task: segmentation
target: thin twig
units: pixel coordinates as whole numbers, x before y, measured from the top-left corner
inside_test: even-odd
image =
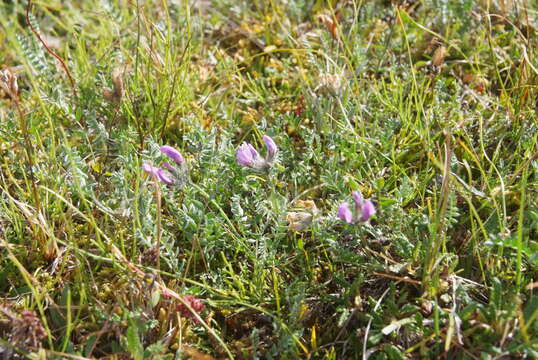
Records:
[[[421,284],[421,282],[417,280],[412,279],[407,276],[402,277],[390,274],[377,272],[374,271],[373,274],[378,276],[387,278],[403,282],[406,282],[415,285],[420,286]]]
[[[47,52],[57,59],[60,63],[70,82],[72,92],[75,99],[79,96],[76,89],[75,83],[71,74],[63,59],[58,55],[48,46],[34,27],[31,22],[29,17],[31,8],[33,4],[32,5],[32,0],[28,0],[28,4],[26,10],[26,21],[31,30],[45,48]]]

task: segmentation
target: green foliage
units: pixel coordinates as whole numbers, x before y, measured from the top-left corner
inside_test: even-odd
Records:
[[[126,336],[127,340],[127,349],[131,355],[135,360],[142,360],[144,357],[144,349],[142,344],[140,341],[139,335],[138,328],[135,321],[131,320],[129,323],[129,327],[127,328],[127,332]]]
[[[158,359],[191,358],[315,359],[499,358],[538,357],[538,302],[535,297],[538,237],[538,138],[536,110],[536,6],[530,2],[418,1],[214,1],[188,2],[64,1],[34,2],[27,19],[25,2],[4,1],[0,6],[0,70],[7,69],[17,75],[20,92],[14,100],[0,89],[0,295],[0,340],[13,345],[15,354],[32,358],[61,357]],[[187,166],[180,186],[166,186],[141,171],[144,163],[160,166],[169,159],[158,150],[165,143],[180,150]],[[234,153],[246,141],[265,156],[264,134],[272,137],[279,147],[276,163],[266,173],[239,166]],[[378,214],[369,222],[347,226],[335,216],[340,203],[351,200],[352,190],[374,200]],[[184,303],[189,295],[201,300],[205,307],[195,319]],[[302,230],[291,228],[293,213],[303,213],[313,220]],[[24,326],[26,311],[34,311],[46,335],[38,336],[38,325]],[[75,81],[74,90],[63,67],[50,52],[62,59]],[[26,24],[28,20],[49,47],[48,52]]]

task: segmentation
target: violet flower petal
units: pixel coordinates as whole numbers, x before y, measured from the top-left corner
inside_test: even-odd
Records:
[[[147,173],[151,173],[153,169],[153,166],[149,165],[151,164],[145,163],[142,166],[143,171],[145,171]]]
[[[145,163],[142,165],[142,169],[147,173],[152,176],[158,177],[157,173],[157,169],[150,164],[149,163]]]
[[[343,202],[339,207],[337,217],[349,224],[353,223],[352,217],[352,213],[347,202]]]
[[[165,171],[161,168],[157,168],[157,178],[164,183],[168,185],[172,185],[174,182]]]
[[[175,170],[173,166],[167,162],[164,162],[162,165],[171,172],[173,173]]]
[[[180,152],[174,148],[170,146],[165,145],[165,146],[160,147],[160,151],[164,154],[171,158],[173,160],[178,164],[184,163],[184,159]]]
[[[368,221],[371,217],[375,215],[376,211],[373,202],[369,199],[365,200],[362,205],[362,215],[360,219],[362,221]]]
[[[356,206],[362,206],[364,200],[361,194],[357,191],[353,191],[352,194],[353,197],[355,202]]]
[[[278,150],[278,148],[276,144],[272,138],[266,135],[262,136],[267,148],[267,155],[268,153],[267,160],[271,163],[275,157]]]
[[[257,151],[251,144],[247,144],[249,150],[253,158],[253,160],[255,160],[259,157],[259,153]]]
[[[255,156],[256,155],[253,155],[258,153],[253,149],[251,145],[247,143],[243,143],[238,149],[236,153],[236,158],[238,163],[243,166],[250,167],[253,165]]]

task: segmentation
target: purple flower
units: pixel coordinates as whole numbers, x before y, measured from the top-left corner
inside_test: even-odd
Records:
[[[146,163],[142,164],[142,169],[147,173],[157,179],[168,185],[174,184],[174,182],[168,174],[161,168],[155,167],[150,164]]]
[[[255,164],[257,159],[259,158],[259,154],[258,153],[253,147],[253,146],[247,143],[243,143],[238,149],[236,155],[237,162],[242,166],[251,167]]]
[[[174,173],[175,171],[174,167],[167,162],[164,162],[162,165],[171,172]]]
[[[165,171],[161,168],[156,168],[157,174],[157,178],[163,182],[168,185],[170,185],[174,184],[174,182]]]
[[[184,161],[184,159],[180,152],[178,151],[174,148],[170,146],[165,145],[165,146],[160,147],[160,151],[164,154],[171,158],[173,160],[178,164],[182,164]]]
[[[271,163],[274,159],[278,150],[277,146],[273,139],[266,135],[262,136],[267,148],[267,161]]]
[[[354,213],[349,209],[349,205],[346,201],[339,206],[337,217],[349,224],[354,224],[360,221],[365,222],[369,221],[371,217],[375,215],[376,213],[375,207],[373,203],[370,199],[363,199],[362,195],[357,191],[352,192],[352,196],[354,200],[355,206]]]
[[[145,163],[142,165],[142,169],[147,173],[152,176],[157,177],[158,177],[157,172],[157,168],[153,167],[151,164]]]
[[[353,191],[352,194],[353,199],[354,197],[355,207],[357,211],[359,211],[361,207],[364,200],[363,199],[362,195],[357,191]]]
[[[353,222],[352,216],[353,217],[351,210],[349,209],[349,205],[346,201],[340,205],[340,206],[338,210],[338,217],[342,220],[349,224],[350,224],[354,223]]]
[[[362,215],[360,219],[361,221],[365,222],[369,220],[376,212],[375,208],[371,200],[367,199],[366,201],[365,199],[362,205]]]
[[[245,142],[239,147],[236,153],[236,158],[238,163],[243,166],[251,168],[257,171],[265,171],[269,169],[272,165],[275,157],[278,151],[278,147],[271,137],[267,136],[263,136],[263,139],[266,145],[267,149],[267,157],[265,158],[261,157],[254,147],[250,144]]]

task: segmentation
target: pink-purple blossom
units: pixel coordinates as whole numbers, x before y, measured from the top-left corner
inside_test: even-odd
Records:
[[[249,167],[253,167],[253,166],[260,156],[253,146],[247,143],[243,143],[238,149],[236,154],[236,158],[239,164],[243,166]]]
[[[188,181],[188,168],[184,158],[179,151],[172,147],[167,145],[165,145],[160,147],[160,151],[174,161],[172,164],[165,162],[162,163],[163,168],[156,167],[148,163],[143,164],[142,169],[155,178],[167,185],[173,185],[177,187],[184,186]]]
[[[142,168],[144,171],[158,180],[168,185],[170,185],[174,184],[174,181],[168,173],[164,171],[164,169],[158,167],[154,167],[153,165],[146,163],[142,164]]]
[[[170,185],[174,184],[174,182],[170,176],[161,168],[157,168],[157,175],[158,179],[168,185]]]
[[[363,199],[362,195],[357,191],[353,191],[352,195],[355,205],[354,211],[350,210],[349,203],[345,202],[340,205],[338,210],[337,217],[343,221],[349,224],[355,224],[359,222],[366,222],[370,220],[370,218],[376,214],[376,210],[373,202],[369,199]]]
[[[165,162],[161,165],[164,167],[169,170],[169,171],[173,173],[174,172],[176,171],[174,167],[170,164],[167,162]]]
[[[142,169],[147,173],[150,175],[155,177],[158,178],[157,169],[159,168],[156,168],[150,164],[149,163],[145,163],[142,165]]]
[[[360,220],[364,222],[369,220],[371,217],[375,215],[376,211],[374,205],[370,199],[364,200],[364,201],[362,205],[362,215]]]
[[[243,166],[251,168],[255,170],[260,171],[269,169],[272,165],[275,159],[276,155],[278,151],[278,147],[272,138],[268,136],[263,136],[263,139],[266,145],[267,151],[267,155],[264,159],[251,144],[245,142],[237,149],[236,156],[237,163]]]
[[[338,213],[337,217],[349,224],[353,224],[352,216],[353,216],[351,211],[349,208],[349,203],[345,202],[339,206]]]
[[[272,162],[277,154],[278,148],[276,144],[272,138],[266,135],[262,136],[267,148],[267,160],[268,162]]]
[[[359,191],[353,191],[352,194],[354,201],[357,209],[363,201],[363,198]]]
[[[184,159],[180,152],[174,148],[170,146],[166,145],[160,147],[160,151],[164,154],[171,158],[173,160],[178,164],[182,164],[184,161]]]

